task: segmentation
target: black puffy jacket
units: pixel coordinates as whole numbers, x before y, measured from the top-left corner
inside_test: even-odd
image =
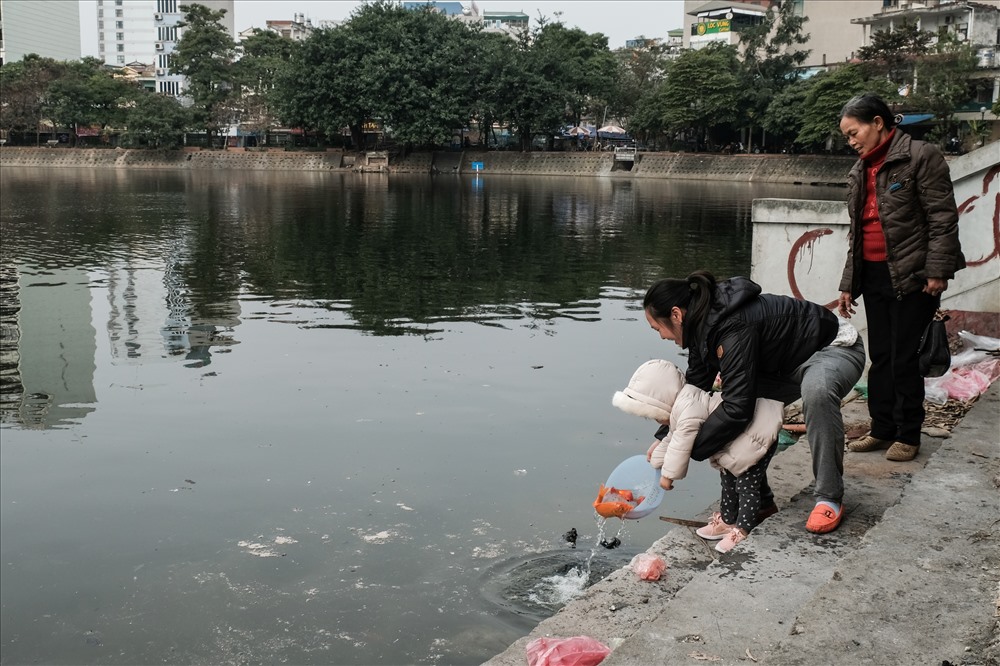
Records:
[[[838,318],[823,306],[811,302],[773,294],[762,294],[760,286],[747,278],[737,277],[718,283],[712,306],[698,338],[683,341],[689,350],[689,361],[686,376],[687,382],[709,391],[717,374],[721,374],[723,402],[705,421],[694,443],[692,458],[702,461],[720,450],[744,430],[753,417],[757,398],[782,398],[765,394],[758,384],[761,376],[780,378],[791,374],[817,351],[833,342],[839,327]]]

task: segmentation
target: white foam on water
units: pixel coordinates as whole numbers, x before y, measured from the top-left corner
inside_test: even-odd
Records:
[[[528,600],[533,603],[548,606],[565,604],[580,596],[583,592],[589,577],[589,572],[580,567],[574,567],[565,573],[542,578],[539,582],[527,595]]]

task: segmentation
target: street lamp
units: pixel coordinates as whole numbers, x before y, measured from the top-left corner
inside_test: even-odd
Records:
[[[984,122],[985,118],[985,114],[987,110],[988,109],[984,106],[983,105],[980,109],[981,117],[981,122]]]

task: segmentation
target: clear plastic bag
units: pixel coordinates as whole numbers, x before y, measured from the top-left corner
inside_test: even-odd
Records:
[[[638,554],[631,560],[630,565],[632,569],[641,580],[655,581],[660,579],[667,567],[665,560],[661,557],[652,553],[645,552]]]
[[[567,638],[541,637],[529,642],[526,648],[528,666],[596,666],[611,652],[610,648],[597,640],[586,636],[577,636]]]
[[[989,351],[1000,351],[1000,338],[994,338],[987,336],[977,335],[968,331],[962,330],[958,334],[965,342],[967,347],[971,349],[977,349]]]

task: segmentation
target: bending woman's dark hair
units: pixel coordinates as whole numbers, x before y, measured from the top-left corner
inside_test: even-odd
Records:
[[[714,297],[717,283],[713,275],[705,270],[692,272],[686,279],[665,278],[655,283],[646,291],[643,302],[643,308],[655,319],[661,321],[669,321],[672,308],[677,307],[686,311],[682,326],[684,348],[688,347],[691,341],[701,338],[702,329]]]
[[[865,123],[872,123],[876,117],[881,117],[888,130],[898,124],[898,120],[884,100],[872,93],[866,93],[852,98],[841,108],[839,119],[846,117],[854,118]]]

